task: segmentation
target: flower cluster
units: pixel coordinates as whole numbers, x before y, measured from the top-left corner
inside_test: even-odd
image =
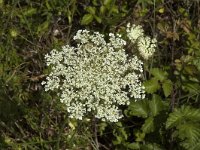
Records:
[[[111,33],[109,34],[108,41],[105,40],[104,36],[98,32],[91,33],[90,31],[84,30],[79,30],[74,37],[74,39],[78,44],[74,47],[69,45],[63,46],[60,51],[55,50],[55,49],[45,56],[47,66],[51,66],[51,72],[46,79],[47,80],[42,82],[45,86],[46,91],[53,90],[58,91],[58,95],[62,103],[66,104],[69,117],[82,120],[85,115],[92,112],[95,116],[95,117],[105,121],[106,120],[113,122],[117,122],[122,116],[119,107],[121,105],[128,105],[131,97],[136,100],[139,99],[144,98],[144,88],[141,83],[140,78],[143,71],[142,65],[143,63],[136,56],[128,57],[123,47],[127,44],[126,43],[119,34],[115,35]]]
[[[127,25],[127,30],[126,28],[128,39],[129,37],[129,41],[130,39],[132,43],[137,43],[138,46],[138,50],[141,56],[146,60],[147,60],[151,57],[152,57],[155,51],[157,40],[155,38],[151,39],[150,37],[144,35],[144,31],[142,27],[143,26],[137,25],[139,26],[133,25],[131,27],[129,22]]]

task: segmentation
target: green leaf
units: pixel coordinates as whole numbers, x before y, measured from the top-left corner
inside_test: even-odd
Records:
[[[184,66],[184,71],[188,74],[192,76],[198,73],[198,68],[195,67],[197,66],[191,65],[188,65]],[[194,59],[194,58],[193,57],[193,59]]]
[[[100,8],[100,14],[104,15],[106,11],[106,7],[102,5]]]
[[[114,129],[113,134],[114,135],[116,139],[114,141],[113,139],[113,144],[116,145],[120,144],[127,140],[128,136],[125,129],[123,127],[120,121],[119,123],[118,121],[117,125],[118,127]]]
[[[104,135],[103,134],[107,126],[107,123],[103,122],[98,124],[99,128],[98,126],[99,129],[98,130],[100,134],[100,135]]]
[[[148,143],[146,144],[141,146],[140,150],[163,150],[163,148],[161,148],[161,146],[155,143]]]
[[[180,108],[178,108],[173,111],[175,112],[170,113],[170,114],[167,120],[166,124],[166,128],[168,129],[179,125],[187,121],[198,122],[200,122],[200,110],[198,109],[192,108],[188,106],[183,106]]]
[[[43,33],[48,29],[49,25],[49,21],[46,21],[44,22],[38,26],[37,30],[37,34]]]
[[[35,8],[29,8],[31,9],[24,10],[23,13],[24,16],[31,16],[37,13],[37,9]]]
[[[92,3],[94,6],[98,6],[98,0],[92,0]]]
[[[123,128],[123,124],[121,122],[117,122],[116,124],[117,126],[118,127],[113,130],[113,134],[116,138],[117,139],[113,140],[113,142],[115,145],[120,144],[124,141],[126,141],[128,137],[128,136],[124,127]]]
[[[102,22],[102,19],[99,17],[95,15],[94,17],[97,22],[100,23]]]
[[[153,76],[157,79],[161,81],[163,81],[167,78],[167,74],[168,75],[166,71],[163,71],[158,68],[152,68],[154,69],[150,69],[152,70],[150,71]]]
[[[119,13],[118,6],[117,5],[113,5],[111,9],[111,12],[114,13]]]
[[[136,138],[135,141],[139,142],[143,141],[145,137],[145,133],[138,131],[135,133]]]
[[[178,135],[177,135],[182,142],[179,144],[186,149],[191,150],[200,150],[198,149],[200,142],[200,127],[199,129],[200,124],[190,123],[185,123],[187,124],[182,124],[177,127],[178,133]]]
[[[111,4],[112,0],[104,0],[103,4],[107,6]]]
[[[200,89],[200,85],[197,83],[192,82],[188,82],[184,84],[184,88],[187,89],[188,92],[192,94],[200,94],[200,90],[198,89]]]
[[[154,118],[152,117],[150,117],[146,119],[144,124],[142,126],[142,131],[145,133],[149,133],[154,131]]]
[[[123,139],[122,138],[121,136],[116,136],[116,140],[114,140],[112,141],[114,145],[116,145],[121,144]]]
[[[181,123],[182,119],[182,115],[180,111],[179,110],[175,110],[174,112],[170,114],[167,120],[166,124],[166,128],[168,129],[173,127]]]
[[[0,8],[3,4],[3,0],[0,0]]]
[[[148,100],[138,100],[140,101],[133,102],[129,105],[128,109],[129,113],[131,116],[135,116],[145,118],[147,118],[149,113],[149,107],[147,101]]]
[[[82,19],[81,22],[82,25],[87,25],[93,21],[93,15],[91,14],[85,14]]]
[[[149,100],[149,105],[150,111],[152,115],[153,116],[154,116],[158,115],[160,111],[164,110],[166,107],[166,106],[159,95],[153,94],[152,100],[150,102]]]
[[[168,97],[170,95],[173,88],[173,84],[171,80],[164,80],[163,84],[162,82],[162,86],[164,93],[165,97]]]
[[[88,6],[86,9],[87,12],[93,15],[95,15],[96,9],[95,7]]]
[[[192,150],[200,150],[200,139],[199,141],[192,145],[190,143],[182,142],[181,144],[185,149]]]
[[[140,146],[138,142],[136,142],[134,143],[126,144],[125,146],[130,149],[135,150],[141,149],[140,148]]]
[[[179,135],[178,133],[179,138],[183,140],[187,139],[188,140],[192,143],[194,144],[195,143],[200,139],[200,131],[199,124],[185,123],[187,124],[182,124],[177,127],[178,131]]]
[[[147,80],[148,81],[144,82],[145,90],[146,92],[151,94],[155,93],[159,88],[160,90],[160,85],[157,79],[155,78],[151,78],[153,79]]]
[[[200,71],[200,59],[196,58],[192,60],[194,61],[193,62],[196,67],[197,67],[198,71]]]

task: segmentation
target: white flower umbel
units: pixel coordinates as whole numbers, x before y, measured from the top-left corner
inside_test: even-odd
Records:
[[[139,38],[144,36],[144,31],[142,27],[143,26],[132,24],[134,25],[130,25],[130,23],[127,24],[126,33],[127,31],[127,36],[131,42],[135,43]]]
[[[143,64],[136,56],[128,57],[128,56],[123,48],[126,44],[119,34],[115,35],[110,32],[108,41],[105,40],[103,35],[97,32],[92,33],[86,30],[79,30],[73,39],[77,41],[77,46],[73,47],[68,45],[62,47],[61,51],[53,50],[45,56],[47,66],[51,66],[51,72],[42,84],[45,84],[45,90],[57,90],[61,102],[67,106],[67,112],[69,113],[69,117],[82,120],[84,116],[92,113],[97,118],[113,122],[117,122],[122,116],[120,109],[118,107],[121,105],[128,105],[131,97],[136,100],[139,99],[144,98],[144,88],[141,84],[140,77],[143,71],[142,64]]]
[[[147,37],[143,37],[139,39],[138,44],[138,50],[141,56],[146,60],[147,60],[151,57],[152,57],[155,51],[157,41],[154,37],[154,39],[150,39],[152,38],[145,36]]]
[[[154,37],[154,39],[152,39],[149,37],[144,35],[144,31],[140,25],[137,26],[133,24],[132,27],[129,22],[127,25],[126,33],[127,31],[127,36],[131,42],[135,44],[136,43],[138,47],[138,50],[141,56],[146,60],[147,60],[151,57],[152,57],[155,51],[157,41]]]

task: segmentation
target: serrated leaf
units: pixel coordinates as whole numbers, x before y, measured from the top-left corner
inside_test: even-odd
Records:
[[[199,140],[200,136],[200,131],[199,124],[195,124],[187,123],[186,124],[182,124],[177,127],[178,131],[179,135],[178,133],[179,138],[183,140],[187,139],[189,142],[194,144],[195,143]]]
[[[178,134],[179,140],[180,138],[182,142],[179,144],[183,147],[188,150],[200,150],[198,149],[200,142],[200,127],[199,129],[200,124],[190,123],[185,123],[187,124],[182,124],[177,127],[178,132],[177,136]]]
[[[197,143],[193,144],[193,142],[191,145],[191,142],[185,141],[184,141],[179,144],[187,150],[200,150],[200,139]]]
[[[200,141],[199,139],[197,143],[196,141],[196,143],[191,145],[191,144],[186,142],[182,142],[181,145],[185,148],[189,150],[200,150]]]
[[[152,68],[154,69],[150,69],[152,70],[150,71],[153,76],[157,79],[161,81],[164,81],[167,77],[168,74],[166,74],[168,73],[158,68]]]
[[[200,94],[200,90],[198,89],[200,89],[200,85],[197,83],[191,82],[187,82],[189,83],[185,83],[184,86],[187,90],[188,91],[190,92],[188,93],[196,94]]]
[[[150,114],[151,112],[152,116],[154,116],[158,115],[160,111],[164,110],[166,107],[164,103],[159,95],[153,94],[152,100],[150,101],[149,102]]]
[[[174,112],[170,114],[167,120],[166,124],[166,128],[168,129],[174,127],[176,125],[181,123],[182,119],[182,115],[180,111],[176,110]]]
[[[149,133],[154,131],[154,118],[152,117],[150,117],[146,119],[144,124],[142,126],[142,131],[145,133]]]
[[[165,97],[168,97],[170,95],[173,88],[173,84],[171,80],[166,80],[162,83],[162,87]]]
[[[147,80],[148,81],[144,82],[145,90],[146,92],[151,94],[155,93],[159,88],[160,90],[160,85],[157,79],[155,78],[151,78],[153,79]]]
[[[147,118],[149,113],[149,108],[148,104],[146,100],[139,100],[141,101],[137,101],[130,104],[128,108],[129,112],[130,115],[144,118]]]
[[[179,125],[187,121],[200,122],[200,110],[198,109],[192,108],[188,106],[183,106],[180,108],[178,108],[173,111],[175,112],[170,113],[170,114],[167,120],[166,124],[166,128],[168,129]]]
[[[81,22],[82,25],[87,25],[93,21],[93,15],[91,14],[85,14],[82,19]]]

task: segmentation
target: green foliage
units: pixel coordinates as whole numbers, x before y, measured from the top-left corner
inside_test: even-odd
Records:
[[[173,88],[173,84],[171,80],[165,80],[162,85],[162,87],[165,97],[168,97],[171,93]]]
[[[114,128],[113,133],[113,135],[117,138],[111,142],[113,142],[113,144],[117,145],[121,144],[125,141],[127,140],[128,136],[125,129],[122,124],[123,123],[119,122],[117,123],[116,124],[116,128]]]
[[[157,79],[155,78],[153,78],[144,82],[145,90],[147,92],[151,94],[155,93],[156,91],[160,89],[160,85]]]
[[[151,100],[146,100],[148,99],[138,101],[136,102],[132,102],[129,106],[127,110],[125,110],[125,113],[127,117],[131,117],[135,116],[144,118],[144,121],[140,126],[134,133],[135,139],[136,142],[127,144],[126,147],[132,149],[147,149],[145,148],[154,149],[152,148],[158,149],[160,148],[159,144],[155,144],[150,143],[144,144],[140,143],[146,141],[147,138],[148,140],[148,135],[151,134],[159,134],[157,130],[158,127],[161,127],[160,128],[164,126],[163,122],[159,119],[158,118],[162,116],[163,116],[162,112],[166,111],[168,107],[168,103],[162,100],[160,96],[155,94],[153,94]],[[158,137],[158,138],[162,135],[157,135]]]
[[[167,108],[166,105],[167,107],[167,102],[162,101],[160,96],[154,94],[151,100],[143,99],[145,100],[140,100],[136,102],[132,102],[129,106],[127,110],[124,112],[128,115],[126,116],[132,115],[130,116],[135,116],[139,117],[146,118],[150,116],[154,116],[153,117],[159,114],[159,112]]]
[[[166,77],[168,77],[168,73],[167,72],[162,70],[158,68],[152,68],[150,71],[150,73],[155,77],[153,77],[150,79],[144,82],[144,84],[146,92],[152,94],[158,91],[161,87],[161,85],[165,96],[166,97],[168,97],[170,95],[173,88],[173,85],[171,80]]]
[[[90,24],[94,22],[96,22],[100,24],[104,24],[106,28],[107,25],[113,25],[120,22],[120,18],[124,17],[127,15],[128,11],[127,6],[127,2],[125,1],[120,1],[120,3],[123,5],[119,6],[118,3],[119,3],[118,1],[114,0],[103,0],[101,1],[91,0],[92,4],[89,6],[85,7],[86,15],[85,13],[82,19],[81,18],[81,23],[82,25],[86,25]]]
[[[195,109],[188,106],[182,106],[181,108],[177,108],[175,111],[170,114],[168,119],[167,120],[166,124],[166,128],[169,129],[173,127],[177,128],[176,129],[174,132],[174,136],[180,139],[181,140],[180,145],[189,150],[190,149],[195,149],[198,147],[200,140],[200,128],[199,130],[200,122],[200,111],[199,109]]]
[[[136,116],[144,118],[147,118],[149,114],[149,109],[148,102],[146,100],[142,100],[140,101],[134,102],[130,104],[128,109],[126,113],[128,115]]]
[[[177,126],[183,124],[185,122],[189,121],[196,122],[200,122],[200,111],[199,109],[195,109],[188,106],[183,106],[180,108],[175,109],[175,111],[170,114],[168,119],[167,120],[166,124],[166,128],[169,128]]]
[[[91,14],[85,14],[82,19],[81,22],[82,25],[86,25],[92,22],[93,20],[93,15]]]
[[[154,118],[152,117],[150,117],[146,119],[144,124],[143,124],[141,129],[142,129],[143,132],[149,134],[147,133],[153,132],[155,128],[154,127]]]
[[[159,69],[160,68],[152,68],[150,72],[156,79],[162,82],[163,81],[166,79],[168,74],[166,74],[168,73],[164,71]]]

